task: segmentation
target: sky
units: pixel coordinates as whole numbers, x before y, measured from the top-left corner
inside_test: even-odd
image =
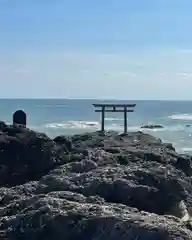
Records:
[[[0,81],[1,87],[0,98],[84,98],[150,100],[192,100],[192,16],[191,12],[192,6],[192,0],[99,0],[95,1],[85,0],[8,0],[0,2]]]

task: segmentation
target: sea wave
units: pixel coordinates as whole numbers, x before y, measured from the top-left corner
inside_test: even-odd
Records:
[[[44,127],[50,129],[89,129],[94,131],[95,130],[99,130],[101,126],[100,122],[94,121],[82,121],[74,120],[70,120],[68,121],[56,122],[45,124]],[[185,131],[186,128],[185,125],[181,125],[177,124],[178,125],[166,126],[165,126],[162,128],[147,129],[141,128],[141,125],[133,125],[129,126],[128,124],[128,131],[134,131],[153,132],[163,132],[167,131],[170,132],[181,131]],[[109,124],[105,123],[105,128],[107,131],[112,130],[122,132],[124,127],[125,126],[121,123],[118,123],[112,122]],[[192,128],[187,128],[188,130],[192,129]]]
[[[121,118],[105,118],[105,121],[123,121],[125,119]]]
[[[192,148],[190,147],[176,147],[177,152],[181,153],[182,154],[190,154],[191,156],[192,152]]]
[[[183,121],[188,120],[192,120],[192,114],[175,114],[167,117],[173,120],[185,120]]]
[[[80,121],[72,120],[70,121],[66,121],[57,123],[53,123],[47,124],[44,126],[47,128],[74,128],[78,129],[87,128],[97,128],[99,126],[99,122],[87,121]]]
[[[192,148],[188,147],[186,147],[181,149],[185,152],[192,152]]]

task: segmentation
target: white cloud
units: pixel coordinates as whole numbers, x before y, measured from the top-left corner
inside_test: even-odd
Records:
[[[133,78],[137,77],[137,74],[132,72],[123,72],[122,74],[125,76]]]
[[[57,52],[33,52],[17,53],[10,55],[6,62],[3,62],[3,56],[0,57],[2,64],[0,68],[0,79],[7,79],[3,83],[4,89],[4,93],[9,97],[13,96],[14,92],[14,87],[10,88],[15,83],[18,90],[17,93],[19,97],[50,97],[91,98],[148,99],[191,99],[191,93],[192,83],[189,79],[192,79],[191,65],[192,59],[192,51],[181,51],[177,49],[165,49],[161,50],[153,49],[148,49],[140,52],[130,52],[107,54],[102,54],[94,52],[67,52],[63,51]],[[182,82],[186,79],[189,80],[187,86]],[[30,66],[30,68],[22,67],[18,66]],[[13,73],[12,69],[16,69]]]
[[[192,79],[192,73],[185,72],[181,72],[179,73],[175,73],[175,75],[180,77],[184,79]]]

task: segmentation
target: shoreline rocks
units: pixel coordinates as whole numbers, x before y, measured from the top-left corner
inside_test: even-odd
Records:
[[[137,132],[125,134],[119,134],[115,132],[98,132],[75,135],[69,137],[61,136],[51,139],[44,134],[37,133],[21,126],[9,126],[1,122],[0,129],[0,239],[36,239],[47,240],[64,238],[69,239],[145,239],[192,239],[192,228],[190,220],[190,214],[192,207],[192,157],[177,153],[171,143],[164,143],[160,140],[148,134]]]
[[[144,125],[140,127],[143,129],[156,129],[165,128],[161,125],[155,124],[150,124],[148,125]]]

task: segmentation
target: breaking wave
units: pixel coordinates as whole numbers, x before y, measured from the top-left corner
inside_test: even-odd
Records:
[[[97,128],[99,126],[99,122],[87,121],[77,121],[73,120],[75,121],[66,121],[57,123],[53,123],[47,124],[44,126],[47,128],[73,128],[77,129],[88,128]]]
[[[181,149],[183,150],[181,151],[186,152],[192,152],[192,148],[189,147],[185,147]]]
[[[123,121],[125,119],[121,118],[105,118],[105,121]]]
[[[183,121],[187,120],[191,120],[192,122],[192,114],[175,114],[167,117],[173,120],[185,120]]]
[[[96,121],[84,121],[72,120],[68,120],[70,121],[66,121],[51,123],[44,125],[45,128],[52,129],[89,129],[94,131],[95,130],[99,130],[101,126],[100,122]],[[168,126],[164,126],[164,128],[150,129],[145,129],[141,128],[141,125],[128,125],[128,131],[136,131],[155,132],[163,132],[168,131],[172,132],[179,131],[183,131],[187,128],[186,127],[185,125],[178,124],[176,125]],[[108,123],[105,124],[105,129],[107,130],[122,131],[124,126],[123,127],[123,123],[119,123],[114,120],[110,124]],[[192,128],[188,128],[188,130],[192,130]]]

